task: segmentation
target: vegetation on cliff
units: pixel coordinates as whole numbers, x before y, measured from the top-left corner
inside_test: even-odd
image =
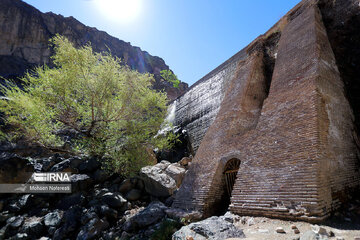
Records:
[[[56,68],[40,67],[36,68],[35,72],[27,75],[22,79],[25,83],[23,89],[14,84],[7,84],[8,87],[2,89],[4,94],[9,99],[1,101],[0,110],[5,113],[5,122],[16,128],[10,133],[10,137],[15,138],[22,136],[47,148],[63,149],[66,139],[58,133],[65,129],[76,132],[77,137],[71,139],[70,150],[75,153],[83,153],[102,157],[106,160],[104,166],[111,171],[120,171],[124,174],[128,174],[149,163],[150,156],[154,147],[161,149],[168,146],[172,139],[172,135],[164,136],[157,134],[166,116],[167,104],[166,93],[150,89],[153,78],[151,74],[141,74],[121,65],[119,59],[114,57],[109,53],[95,53],[89,44],[77,49],[65,37],[57,36],[52,39],[55,52],[53,59]]]

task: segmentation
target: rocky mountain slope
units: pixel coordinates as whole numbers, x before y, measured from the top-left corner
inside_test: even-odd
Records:
[[[86,26],[72,17],[65,17],[52,13],[43,13],[31,6],[20,0],[0,0],[0,76],[7,78],[15,78],[23,75],[25,71],[39,64],[51,64],[50,59],[52,51],[48,46],[48,40],[58,33],[67,37],[78,46],[91,42],[94,50],[98,52],[110,50],[112,54],[120,58],[133,69],[143,72],[148,72],[154,74],[156,81],[154,84],[154,89],[164,89],[171,100],[182,94],[188,87],[186,83],[181,83],[178,89],[172,87],[170,83],[161,81],[159,73],[161,70],[170,69],[160,57],[153,56],[137,47],[109,35],[105,32]]]

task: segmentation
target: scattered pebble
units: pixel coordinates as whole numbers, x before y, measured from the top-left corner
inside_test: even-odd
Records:
[[[329,235],[326,229],[317,225],[312,225],[311,227],[314,232],[319,234],[322,235],[329,236]]]
[[[258,231],[261,233],[269,233],[269,230],[267,229],[259,229]]]
[[[255,224],[254,218],[250,218],[249,220],[248,218],[248,226],[251,226]]]
[[[277,227],[276,230],[277,233],[280,233],[285,234],[286,233],[284,229],[281,227]]]

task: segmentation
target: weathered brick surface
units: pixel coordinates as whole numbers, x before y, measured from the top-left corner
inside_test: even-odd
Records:
[[[182,96],[176,100],[176,111],[175,120],[174,124],[178,126],[182,126],[188,133],[193,151],[196,152],[205,134],[209,127],[213,122],[219,110],[220,105],[223,99],[227,84],[234,76],[236,69],[237,63],[247,57],[246,51],[240,51],[228,60],[201,79],[195,84]]]
[[[225,190],[222,177],[224,166],[227,161],[221,161],[222,158],[234,150],[232,144],[242,135],[255,127],[260,114],[262,104],[265,97],[265,82],[263,60],[263,52],[255,51],[247,60],[238,62],[237,69],[235,76],[229,84],[219,111],[215,120],[207,132],[197,152],[195,160],[192,163],[191,167],[186,176],[174,206],[181,206],[190,209],[195,208],[201,211],[205,203],[209,208],[220,201]],[[215,194],[208,195],[210,190]],[[211,209],[207,215],[212,214]]]
[[[269,94],[266,93],[263,54],[261,48],[248,49],[248,58],[238,62],[236,74],[229,83],[216,118],[207,131],[175,200],[173,206],[186,209],[198,210],[206,216],[212,214],[221,205],[225,187],[223,171],[226,163],[229,159],[238,158],[241,162],[232,194],[230,210],[239,214],[253,215],[310,220],[320,220],[327,217],[347,197],[347,193],[359,187],[359,168],[353,136],[354,129],[352,111],[344,95],[343,84],[341,80],[316,1],[304,1],[286,16],[287,23],[282,32]]]

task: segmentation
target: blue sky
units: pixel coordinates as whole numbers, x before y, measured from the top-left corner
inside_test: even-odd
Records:
[[[115,17],[128,14],[129,10],[113,5],[109,8],[110,1],[135,1],[133,0],[24,0],[44,13],[49,11],[66,16],[73,16],[86,25],[105,31],[111,35],[139,47],[153,55],[163,58],[173,71],[178,75],[179,79],[191,85],[247,45],[258,36],[265,32],[301,0],[173,0],[138,0],[141,9],[131,22]]]

